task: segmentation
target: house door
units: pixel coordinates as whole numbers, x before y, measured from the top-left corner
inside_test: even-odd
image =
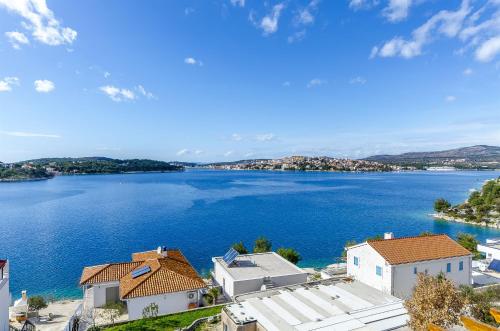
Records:
[[[107,288],[106,289],[106,304],[110,303],[114,303],[119,301],[119,287],[109,287]]]

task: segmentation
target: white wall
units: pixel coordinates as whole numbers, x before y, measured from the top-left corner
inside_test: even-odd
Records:
[[[493,259],[500,260],[500,250],[498,249],[482,245],[478,245],[477,248],[478,251],[483,253],[485,254],[487,259]]]
[[[223,293],[226,297],[231,298],[234,294],[234,280],[221,264],[216,260],[214,258],[214,275],[216,283],[222,287],[223,287]]]
[[[9,283],[9,279],[8,262],[4,269],[4,279],[0,279],[0,331],[9,331],[9,312],[10,300]]]
[[[214,274],[215,280],[223,289],[224,295],[229,298],[238,295],[251,292],[260,291],[262,286],[264,283],[264,277],[252,279],[239,280],[235,280],[220,263],[220,262],[214,259]],[[277,286],[283,286],[303,283],[307,282],[307,273],[302,273],[298,270],[296,274],[278,276],[270,277],[270,280]]]
[[[367,244],[361,244],[349,249],[347,252],[347,274],[357,280],[383,292],[391,294],[392,272],[392,267],[386,263],[384,259],[372,248]],[[376,267],[378,266],[382,267],[382,276],[378,276],[376,273]],[[354,265],[354,257],[358,257],[359,261],[359,266]]]
[[[427,271],[427,275],[437,276],[442,272],[446,278],[452,280],[456,286],[463,285],[472,285],[471,267],[472,263],[472,259],[469,255],[468,257],[456,257],[452,258],[420,262],[408,264],[395,265],[393,274],[394,282],[393,295],[400,298],[406,298],[410,297],[417,280],[417,276],[414,272],[414,268],[417,267],[417,273],[424,273]],[[459,271],[459,262],[463,260],[463,270]],[[447,263],[451,263],[451,272],[446,272],[447,268]]]
[[[153,303],[157,304],[159,307],[158,315],[163,315],[187,310],[190,303],[199,303],[201,296],[201,292],[197,290],[195,291],[175,292],[162,295],[151,296],[135,298],[126,300],[129,320],[141,319],[143,317],[142,313],[144,308]],[[189,299],[188,294],[190,292],[196,292],[194,299]]]
[[[416,283],[418,273],[426,273],[435,276],[442,272],[444,273],[445,277],[451,280],[457,285],[471,285],[472,281],[471,270],[472,260],[471,256],[419,262],[406,264],[390,265],[368,244],[361,244],[352,248],[347,251],[347,274],[355,279],[381,291],[395,296],[401,298],[406,298],[410,296]],[[376,275],[376,265],[381,266],[383,270],[382,277]],[[359,259],[359,266],[354,266],[354,258],[356,255]],[[459,272],[459,262],[463,260],[463,270]],[[447,268],[447,263],[451,263],[451,272],[446,272]],[[414,273],[414,267],[417,267],[417,274]]]
[[[120,282],[116,281],[117,282],[110,282],[106,283],[94,284],[91,288],[87,288],[84,297],[87,298],[86,303],[86,308],[90,309],[95,307],[96,308],[101,307],[106,304],[106,288],[113,287],[118,287]]]

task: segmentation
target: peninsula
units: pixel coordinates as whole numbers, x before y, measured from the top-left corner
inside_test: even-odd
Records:
[[[500,176],[499,178],[486,181],[483,185],[480,191],[473,191],[464,203],[453,206],[446,200],[442,198],[436,200],[434,204],[434,208],[436,212],[433,216],[437,219],[452,221],[475,224],[487,227],[491,227],[500,228]]]
[[[277,159],[263,159],[245,160],[230,162],[213,163],[202,165],[200,167],[229,170],[277,170],[300,171],[357,171],[361,172],[388,171],[398,170],[398,166],[387,165],[377,162],[362,160],[342,159],[323,156],[319,157],[297,156],[293,156]]]
[[[181,171],[184,167],[166,162],[146,159],[125,159],[125,160],[100,157],[85,157],[81,158],[46,158],[30,160],[13,163],[0,163],[0,181],[12,181],[35,180],[48,179],[54,176],[59,175],[98,174],[109,174],[139,172],[158,172]]]

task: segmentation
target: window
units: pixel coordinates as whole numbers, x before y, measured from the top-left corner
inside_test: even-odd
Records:
[[[418,267],[414,267],[413,273],[416,274],[418,273],[417,268]]]
[[[451,272],[451,263],[447,263],[446,267],[446,271],[447,273]]]
[[[354,259],[354,265],[359,266],[359,258],[355,256]]]
[[[376,275],[378,276],[382,276],[382,267],[378,266],[376,266]]]
[[[462,271],[463,269],[463,261],[460,261],[459,264],[459,271]]]

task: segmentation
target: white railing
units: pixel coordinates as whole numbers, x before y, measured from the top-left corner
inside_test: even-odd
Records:
[[[64,331],[71,331],[76,318],[80,319],[82,314],[83,308],[83,303],[80,303],[75,310],[75,311],[67,323],[63,330]]]

